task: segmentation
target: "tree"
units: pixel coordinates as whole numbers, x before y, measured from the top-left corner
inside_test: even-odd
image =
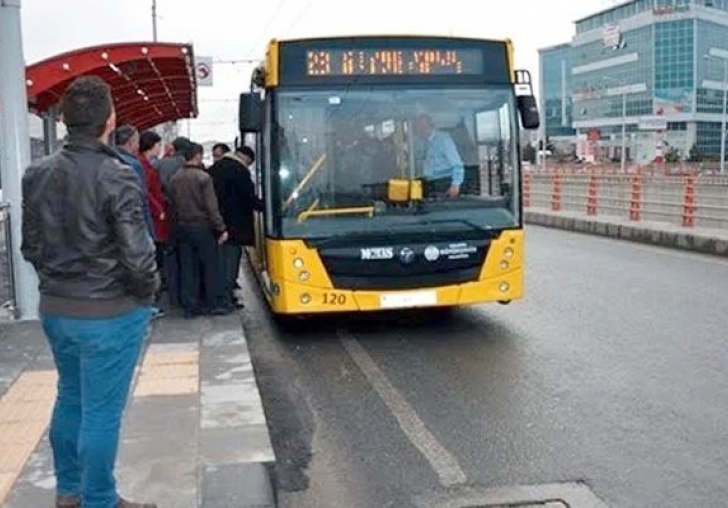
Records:
[[[688,160],[690,162],[702,162],[703,160],[703,156],[698,147],[696,143],[694,143],[690,149],[689,151]]]
[[[670,147],[667,151],[664,156],[665,162],[670,163],[680,162],[681,158],[679,150],[675,147]]]
[[[522,159],[531,163],[534,164],[536,163],[536,150],[532,144],[528,143],[523,147],[522,152]]]

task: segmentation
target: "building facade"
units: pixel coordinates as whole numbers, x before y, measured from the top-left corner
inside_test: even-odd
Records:
[[[632,0],[576,21],[576,33],[569,46],[570,64],[569,88],[577,154],[589,160],[619,159],[624,145],[627,160],[642,163],[677,155],[681,158],[719,157],[725,92],[728,81],[728,0]],[[548,100],[548,81],[555,71],[549,60],[549,50],[541,52],[542,82]],[[555,135],[547,120],[547,136]]]
[[[552,142],[565,141],[572,141],[576,133],[573,124],[571,81],[572,64],[571,59],[571,47],[568,43],[539,50],[540,69],[541,111],[545,128],[549,138]]]

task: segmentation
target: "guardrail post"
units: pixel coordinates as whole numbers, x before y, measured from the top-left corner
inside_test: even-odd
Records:
[[[642,175],[638,173],[631,177],[631,183],[630,216],[631,221],[641,221],[642,203]]]
[[[532,178],[531,174],[525,174],[523,177],[523,204],[524,208],[531,208],[531,178]]]
[[[596,173],[592,172],[589,179],[587,195],[587,215],[592,216],[598,215],[598,178]]]
[[[688,174],[685,178],[683,214],[683,227],[694,227],[696,207],[696,197],[695,192],[696,176],[693,174]]]
[[[561,211],[562,205],[562,188],[561,175],[558,173],[552,173],[552,184],[551,205],[552,211]]]

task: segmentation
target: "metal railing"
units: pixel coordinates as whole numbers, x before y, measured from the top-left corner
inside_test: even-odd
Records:
[[[636,174],[672,176],[679,176],[689,174],[697,174],[709,176],[721,176],[719,163],[711,161],[707,162],[682,162],[670,163],[664,162],[660,163],[640,164],[628,163],[623,171],[619,163],[563,163],[548,161],[545,165],[529,164],[525,166],[527,172],[534,174],[540,174],[558,172],[565,174],[588,174],[595,172],[602,174]]]
[[[9,204],[0,202],[0,319],[13,319],[17,318],[17,303],[15,291],[14,269],[12,255],[11,218]]]
[[[675,176],[647,173],[621,174],[606,174],[596,171],[589,173],[577,173],[555,171],[546,173],[525,173],[523,186],[525,208],[549,209],[554,212],[576,212],[591,216],[610,216],[636,221],[649,221],[670,223],[685,227],[728,228],[728,177],[689,173],[684,175]]]

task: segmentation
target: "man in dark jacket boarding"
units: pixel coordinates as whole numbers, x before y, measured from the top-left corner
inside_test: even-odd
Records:
[[[249,167],[255,161],[255,155],[252,149],[246,146],[236,147],[235,153],[225,153],[211,168],[210,173],[213,179],[215,191],[219,205],[220,212],[228,229],[229,237],[228,241],[220,247],[219,260],[223,274],[227,301],[242,307],[242,303],[236,301],[234,291],[237,286],[237,282],[242,256],[243,246],[253,245],[255,240],[254,225],[254,210],[262,211],[264,204],[257,198]]]

